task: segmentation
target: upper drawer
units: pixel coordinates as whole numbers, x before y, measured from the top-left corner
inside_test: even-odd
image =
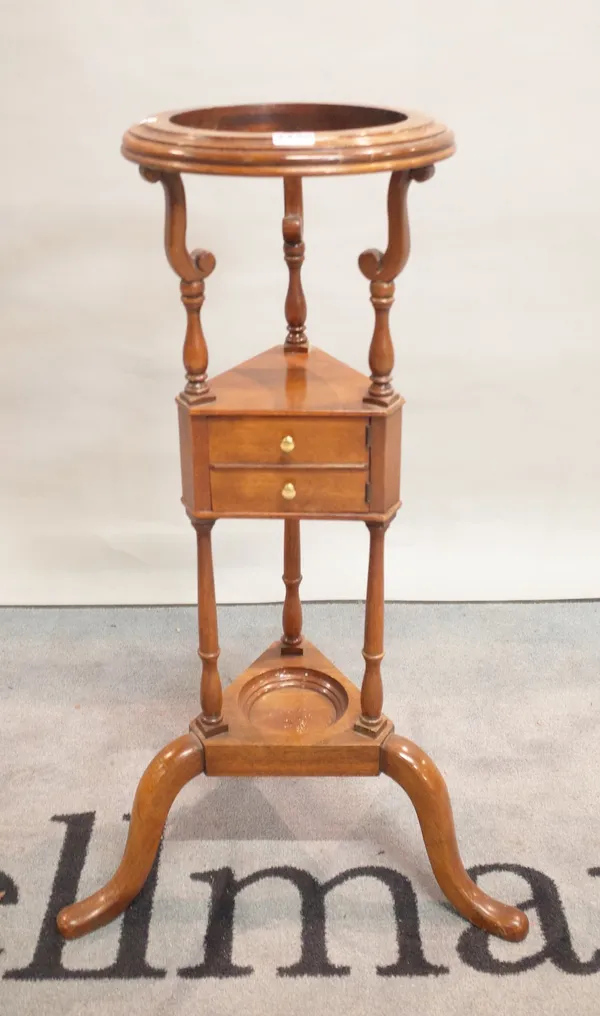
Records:
[[[363,417],[327,418],[315,417],[287,417],[235,417],[211,418],[209,422],[209,454],[211,463],[301,464],[362,464],[368,461],[366,429],[367,419]]]

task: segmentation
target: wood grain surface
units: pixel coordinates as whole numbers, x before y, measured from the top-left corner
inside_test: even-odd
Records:
[[[180,110],[157,113],[132,126],[123,136],[122,153],[128,159],[150,168],[181,172],[257,176],[301,176],[375,172],[426,166],[451,156],[455,149],[452,132],[425,114],[414,111],[322,103],[266,104]]]

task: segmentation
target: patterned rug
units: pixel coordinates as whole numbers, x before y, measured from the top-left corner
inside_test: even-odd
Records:
[[[386,708],[399,730],[430,752],[448,781],[464,863],[485,890],[528,911],[532,927],[525,943],[507,944],[469,926],[445,903],[432,877],[410,801],[385,775],[375,779],[208,779],[202,776],[187,786],[174,804],[156,865],[141,896],[119,921],[75,942],[64,943],[53,927],[59,907],[103,885],[120,860],[133,793],[144,767],[161,746],[186,729],[197,708],[194,612],[191,608],[7,609],[0,611],[2,712],[0,806],[0,1012],[2,1016],[137,1013],[286,1014],[408,1011],[414,1014],[600,1014],[600,691],[600,603],[387,606]],[[305,607],[306,634],[352,679],[360,681],[362,607],[355,604],[318,604]],[[220,608],[222,674],[233,679],[280,631],[277,606]]]

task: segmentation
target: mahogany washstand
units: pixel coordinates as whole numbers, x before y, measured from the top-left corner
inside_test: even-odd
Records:
[[[393,110],[341,105],[285,104],[196,109],[151,116],[125,133],[122,150],[149,182],[161,182],[166,198],[165,248],[168,261],[178,277],[187,319],[183,356],[187,383],[178,398],[184,505],[197,534],[199,653],[202,663],[200,711],[187,732],[159,752],[142,777],[135,798],[124,857],[112,880],[95,894],[60,911],[57,928],[69,939],[86,933],[117,917],[140,891],[151,869],[170,807],[181,788],[195,775],[361,776],[387,774],[407,791],[417,812],[430,861],[439,886],[458,911],[476,925],[506,939],[521,940],[529,930],[526,914],[489,897],[467,876],[458,851],[449,798],[443,778],[431,759],[412,742],[398,735],[382,710],[383,698],[384,536],[400,505],[400,443],[403,400],[391,383],[394,354],[388,323],[396,279],[410,254],[406,201],[410,183],[431,178],[434,163],[453,155],[452,132],[424,115]],[[283,220],[284,254],[289,270],[286,341],[207,382],[208,353],[200,319],[206,279],[216,266],[212,253],[187,248],[183,172],[283,177],[285,208]],[[369,353],[370,379],[308,343],[301,267],[304,259],[302,177],[389,171],[387,250],[366,250],[359,258],[359,269],[369,281],[375,322]],[[210,531],[218,518],[284,519],[284,581],[283,634],[223,692],[217,664],[219,651]],[[366,665],[360,691],[303,636],[300,595],[300,519],[344,519],[365,521],[370,537],[363,657]]]

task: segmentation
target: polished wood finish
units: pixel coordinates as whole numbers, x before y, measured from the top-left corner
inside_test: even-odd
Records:
[[[302,638],[302,610],[299,587],[302,580],[301,565],[300,522],[295,519],[285,519],[284,524],[284,562],[283,581],[286,589],[282,617],[283,632],[281,639],[281,655],[303,655]]]
[[[180,172],[257,176],[289,176],[330,175],[387,171],[427,166],[451,156],[455,150],[452,132],[423,113],[359,106],[297,103],[254,106],[248,105],[160,112],[132,126],[123,136],[122,153],[127,159],[153,169]]]
[[[292,467],[282,470],[277,467],[271,469],[250,467],[215,470],[211,472],[211,486],[213,510],[217,515],[223,515],[237,513],[261,515],[285,515],[287,511],[304,513],[308,515],[358,513],[367,509],[366,467],[326,468],[327,469]],[[291,498],[286,497],[285,487],[291,492]]]
[[[305,416],[290,415],[278,417],[211,417],[209,424],[210,465],[231,464],[235,465],[250,464],[279,465],[285,468],[297,465],[355,464],[364,466],[368,465],[368,417],[354,417],[309,419]],[[286,442],[286,438],[292,438],[292,447]]]
[[[388,775],[406,791],[416,810],[430,862],[437,881],[443,893],[458,911],[472,923],[497,936],[513,941],[520,941],[526,936],[529,925],[527,916],[520,910],[497,901],[482,891],[467,875],[460,857],[455,832],[451,806],[445,781],[430,757],[409,739],[392,734],[384,742],[381,749],[381,771]]]
[[[275,642],[224,691],[223,708],[230,727],[225,734],[204,741],[206,775],[255,776],[349,775],[374,776],[380,772],[380,745],[393,728],[388,719],[377,738],[364,737],[353,728],[361,710],[358,689],[326,658],[306,638],[303,643],[304,653],[301,658],[282,657],[280,641]],[[199,734],[198,721],[194,719],[190,729]]]
[[[362,652],[365,663],[365,667],[361,690],[361,713],[356,729],[368,735],[381,729],[381,718],[383,703],[383,686],[381,674],[381,664],[384,654],[384,539],[389,523],[371,522],[368,525],[370,541],[367,589],[365,610],[364,645]]]
[[[390,507],[395,506],[394,513],[400,505],[400,478],[402,419],[402,403],[396,403],[393,409],[385,417],[375,416],[371,418],[369,430],[369,446],[371,451],[370,464],[370,484],[371,488],[370,509],[372,514],[383,513],[389,514]]]
[[[385,254],[375,248],[364,251],[359,258],[359,268],[370,282],[371,301],[375,312],[375,324],[369,354],[369,364],[371,371],[371,382],[364,402],[382,406],[391,406],[399,397],[392,386],[392,372],[394,364],[394,351],[389,324],[389,314],[394,299],[395,285],[394,280],[406,265],[410,250],[410,238],[407,207],[408,188],[411,180],[423,181],[433,176],[433,166],[429,166],[416,170],[397,170],[391,176],[388,191],[388,243]]]
[[[287,324],[287,334],[284,345],[284,352],[308,352],[308,342],[305,327],[307,308],[301,278],[301,268],[304,261],[305,247],[303,240],[303,212],[302,181],[301,177],[286,177],[284,181],[284,192],[285,212],[282,224],[284,243],[284,257],[289,270],[289,283],[285,306],[285,313]]]
[[[434,763],[413,743],[395,735],[390,720],[383,714],[384,538],[400,502],[400,450],[403,401],[391,384],[394,356],[389,323],[395,280],[407,261],[409,250],[407,195],[410,181],[430,178],[434,163],[453,154],[452,133],[423,115],[368,107],[310,104],[235,106],[160,114],[129,130],[123,141],[124,156],[141,165],[145,179],[162,182],[166,200],[165,249],[170,265],[179,276],[187,320],[184,354],[187,386],[178,398],[183,504],[197,532],[199,652],[202,663],[199,715],[191,722],[190,733],[167,746],[150,765],[138,788],[124,860],[108,886],[58,915],[59,930],[68,937],[83,934],[118,915],[141,888],[155,856],[167,812],[179,788],[201,770],[210,776],[375,776],[384,771],[408,792],[417,812],[431,863],[442,890],[463,916],[496,935],[517,941],[527,933],[526,915],[487,896],[467,876],[458,851],[446,786]],[[285,308],[288,335],[283,343],[207,381],[208,355],[200,318],[205,279],[216,265],[212,253],[186,250],[186,202],[180,171],[284,177],[283,253],[290,273]],[[388,241],[386,251],[366,250],[359,259],[359,267],[370,283],[375,322],[369,355],[370,379],[306,342],[306,308],[301,276],[304,253],[302,176],[391,170],[388,198]],[[220,517],[283,518],[285,599],[282,636],[223,690],[218,669],[219,648],[211,540],[213,522]],[[302,635],[300,524],[302,518],[361,520],[368,525],[370,545],[364,632],[364,675],[360,691]]]
[[[147,878],[155,858],[169,810],[180,790],[193,778],[204,771],[204,752],[201,742],[189,732],[176,739],[159,752],[144,772],[135,795],[124,856],[115,874],[104,887],[92,895],[61,910],[57,918],[58,929],[65,938],[73,939],[86,934],[116,918],[140,892]]]
[[[180,404],[181,439],[186,451],[182,460],[184,503],[191,517],[198,519],[224,517],[331,518],[387,521],[399,508],[399,471],[402,398],[391,409],[366,405],[363,398],[369,379],[312,345],[307,354],[284,353],[281,347],[267,351],[212,380],[216,402],[196,407]],[[295,493],[289,498],[282,492],[292,484]]]
[[[211,390],[215,396],[215,401],[206,405],[189,407],[192,415],[204,415],[211,419],[215,416],[266,416],[287,414],[296,415],[314,414],[329,419],[345,416],[386,416],[386,407],[368,406],[363,399],[369,380],[367,376],[337,359],[311,343],[308,354],[284,351],[283,345],[272,347],[211,379]]]
[[[191,417],[187,404],[180,401],[178,406],[182,481],[182,500],[191,518],[196,513],[211,513],[212,505],[210,487],[209,438],[209,425],[206,417]]]
[[[180,285],[181,298],[187,313],[187,325],[183,350],[183,360],[186,373],[186,386],[180,398],[190,404],[200,404],[214,399],[207,382],[208,352],[201,321],[200,313],[205,297],[205,279],[214,270],[216,262],[213,254],[208,251],[196,249],[189,253],[186,246],[187,213],[184,187],[179,173],[160,173],[142,166],[141,175],[149,182],[161,182],[165,196],[165,234],[164,239],[165,251],[169,264],[181,280]]]
[[[199,720],[202,732],[207,737],[216,735],[227,729],[227,725],[222,716],[222,689],[218,666],[218,660],[220,653],[217,618],[212,551],[211,532],[214,522],[194,522],[197,536],[199,645],[198,654],[202,661],[200,694],[201,712]]]

